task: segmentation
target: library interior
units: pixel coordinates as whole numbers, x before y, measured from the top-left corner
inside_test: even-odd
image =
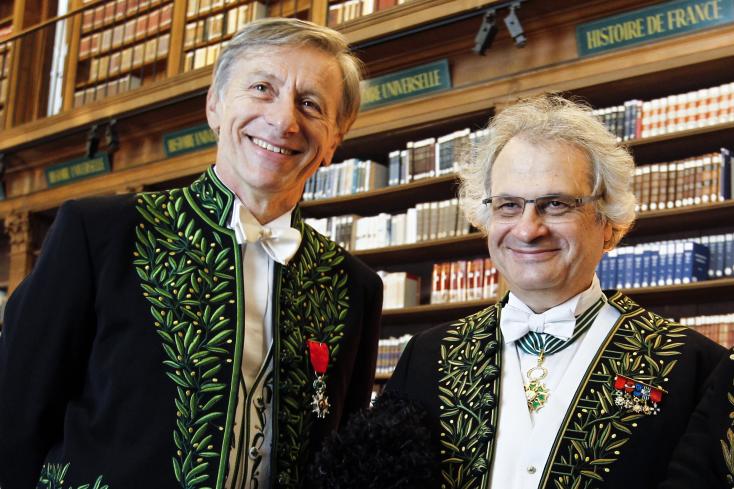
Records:
[[[656,0],[254,0],[9,0],[0,2],[0,268],[0,309],[37,262],[45,237],[64,201],[95,196],[148,192],[188,186],[215,161],[217,139],[207,123],[206,98],[217,56],[236,32],[255,19],[291,16],[341,31],[365,67],[360,113],[334,154],[332,165],[321,167],[306,184],[299,208],[305,222],[379,273],[384,285],[380,338],[373,392],[378,395],[391,377],[403,349],[413,335],[439,323],[456,320],[497,303],[509,288],[487,252],[487,236],[470,224],[462,212],[456,172],[473,144],[487,137],[487,121],[519,99],[553,91],[591,105],[597,117],[633,155],[637,219],[618,247],[606,253],[596,269],[602,289],[617,289],[660,315],[695,329],[727,348],[734,348],[734,171],[730,152],[734,147],[734,7],[730,1]]]

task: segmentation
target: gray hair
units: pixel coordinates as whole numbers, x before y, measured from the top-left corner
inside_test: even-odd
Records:
[[[343,77],[343,89],[340,106],[337,113],[336,122],[342,134],[346,134],[356,118],[360,104],[360,83],[363,71],[363,63],[353,55],[344,36],[335,30],[306,21],[288,18],[265,18],[247,24],[232,38],[222,50],[214,67],[214,88],[219,93],[227,83],[231,68],[235,61],[249,52],[263,47],[304,46],[314,47],[328,54],[333,55],[341,70]]]
[[[602,196],[595,203],[597,216],[612,225],[612,239],[605,245],[609,250],[616,245],[631,227],[634,221],[636,200],[633,192],[634,162],[630,154],[592,113],[591,108],[586,105],[555,94],[544,94],[539,96],[523,99],[505,109],[493,118],[487,127],[487,135],[473,147],[467,161],[459,168],[460,184],[459,193],[466,216],[471,223],[486,233],[490,217],[488,207],[481,202],[490,193],[492,167],[499,153],[513,137],[518,136],[535,143],[566,143],[578,149],[589,158],[592,194]]]

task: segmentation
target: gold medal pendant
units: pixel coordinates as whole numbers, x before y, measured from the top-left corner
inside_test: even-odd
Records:
[[[549,390],[545,384],[541,382],[548,375],[548,370],[543,366],[544,356],[542,350],[538,358],[538,364],[529,370],[526,375],[529,382],[525,387],[525,391],[528,407],[531,412],[536,412],[546,405],[550,394]]]

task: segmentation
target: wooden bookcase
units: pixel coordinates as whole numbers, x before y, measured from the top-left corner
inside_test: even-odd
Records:
[[[72,31],[70,66],[76,66],[68,83],[73,85],[73,99],[67,98],[64,104],[78,107],[136,89],[142,85],[165,77],[167,72],[167,61],[170,48],[171,30],[174,2],[162,0],[116,0],[111,2],[98,3],[84,9],[81,15],[80,31]],[[76,7],[85,7],[86,2]]]
[[[347,24],[396,7],[407,3],[413,0],[331,0],[329,3],[329,8],[327,20],[327,25],[334,28],[339,28]]]
[[[477,128],[514,98],[549,90],[563,90],[583,97],[598,108],[618,104],[632,98],[648,99],[731,81],[730,68],[734,58],[734,42],[731,25],[591,58],[579,59],[575,52],[574,25],[641,6],[639,2],[628,0],[583,2],[560,0],[551,8],[543,2],[527,2],[519,13],[529,39],[527,48],[517,50],[502,28],[486,58],[470,52],[484,2],[472,0],[414,0],[337,26],[357,45],[371,77],[445,57],[451,64],[453,88],[449,91],[362,113],[335,157],[335,162],[350,157],[386,162],[389,151],[403,148],[406,141],[438,136],[466,127]],[[86,90],[93,61],[126,50],[170,34],[170,55],[142,65],[141,88],[76,107],[51,118],[12,127],[0,133],[0,152],[6,152],[10,163],[5,182],[8,199],[0,202],[0,215],[7,224],[23,214],[46,223],[63,200],[107,193],[162,188],[186,183],[215,159],[214,148],[166,159],[161,148],[161,134],[204,122],[204,94],[211,80],[209,70],[186,69],[195,52],[226,40],[230,12],[252,2],[210,0],[208,13],[195,8],[185,0],[160,1],[149,3],[142,14],[173,5],[171,27],[143,34],[139,39],[91,54],[79,55],[82,39],[107,31],[127,24],[126,15],[95,26],[70,32],[78,46],[70,58],[75,74],[68,91]],[[444,176],[366,193],[303,203],[304,215],[316,217],[344,214],[374,215],[379,212],[395,213],[420,202],[450,198],[456,191],[454,176]],[[431,263],[487,255],[484,237],[477,233],[466,236],[353,253],[374,268],[417,273],[424,279],[424,303]],[[119,117],[120,145],[111,174],[52,189],[45,188],[43,169],[83,151],[89,124]],[[734,202],[730,201],[708,205],[643,213],[627,243],[692,236],[734,229]],[[629,290],[632,296],[667,316],[734,310],[734,282],[729,278],[687,285]],[[728,123],[630,142],[636,161],[641,164],[670,161],[713,151],[734,141],[734,124]],[[463,316],[492,302],[428,305],[384,312],[385,335],[397,334]],[[325,22],[329,2],[282,1],[266,3],[267,15],[295,15]],[[28,250],[17,251],[7,268],[11,290],[29,269]],[[222,35],[208,37],[209,30],[221,14]],[[41,238],[34,236],[31,251],[39,247]],[[193,25],[193,42],[186,37],[189,24]],[[197,39],[198,25],[203,25],[201,39]],[[454,22],[442,22],[452,16],[461,17]],[[431,29],[416,29],[437,21]]]

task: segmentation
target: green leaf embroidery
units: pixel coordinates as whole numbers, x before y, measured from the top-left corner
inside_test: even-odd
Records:
[[[223,247],[221,239],[210,242],[197,221],[183,211],[185,198],[181,189],[167,192],[139,194],[137,209],[143,219],[136,232],[136,264],[144,295],[151,304],[151,316],[167,359],[162,362],[167,369],[166,374],[178,387],[178,395],[173,404],[176,410],[176,429],[173,434],[177,451],[172,461],[174,475],[182,488],[193,489],[208,481],[210,476],[205,473],[210,464],[202,460],[212,447],[200,440],[211,440],[207,434],[221,429],[223,391],[227,387],[216,378],[228,351],[222,347],[234,334],[229,318],[224,318],[225,304],[232,292],[222,292],[228,288],[233,289],[233,276],[228,278],[215,277],[212,268],[203,268],[217,260],[219,270],[232,270],[230,250]],[[214,191],[203,177],[192,186],[198,193],[207,210],[219,217],[226,211],[211,204]]]

